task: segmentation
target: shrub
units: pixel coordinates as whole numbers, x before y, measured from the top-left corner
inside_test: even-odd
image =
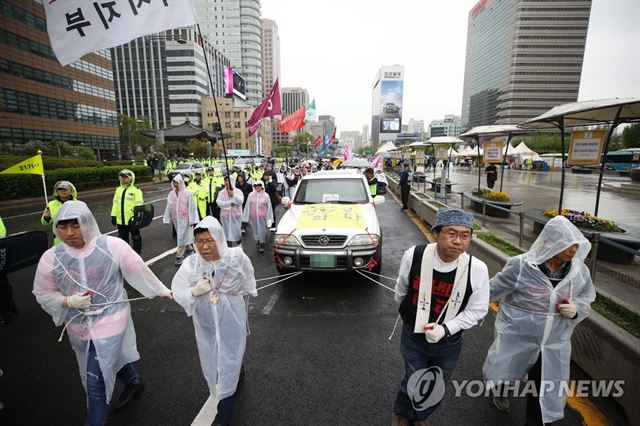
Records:
[[[487,190],[489,189],[482,189],[479,191],[473,191],[473,195],[476,195],[482,198],[493,201],[510,201],[510,195],[506,192]]]
[[[562,209],[560,215],[564,216],[573,224],[578,227],[585,228],[590,230],[606,232],[626,232],[621,228],[613,221],[604,219],[583,211],[572,210],[568,209]],[[558,215],[558,209],[553,210],[545,210],[543,213],[544,215],[552,218]]]
[[[118,184],[118,174],[123,166],[106,166],[102,167],[78,167],[52,170],[45,173],[45,180],[47,188],[47,195],[51,196],[53,186],[57,181],[66,180],[71,181],[79,192],[97,188],[114,187]],[[0,175],[0,186],[4,189],[0,194],[1,201],[23,198],[43,196],[42,179],[40,175],[26,174],[18,174],[16,175]],[[136,175],[136,183],[152,180],[150,168],[144,166],[128,166]]]

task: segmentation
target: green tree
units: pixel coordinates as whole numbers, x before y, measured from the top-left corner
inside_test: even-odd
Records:
[[[640,148],[640,123],[636,123],[628,126],[623,130],[622,135],[622,144],[624,148]]]
[[[372,147],[369,145],[365,145],[367,146],[362,146],[357,148],[355,152],[361,156],[366,156],[373,155],[374,152]]]
[[[305,154],[308,157],[311,150],[309,146],[314,139],[310,133],[306,132],[300,132],[295,135],[292,139],[292,145],[298,154],[299,155]]]
[[[139,117],[141,118],[132,117],[122,114],[118,114],[120,148],[124,156],[128,156],[129,153],[135,155],[139,147],[145,155],[150,152],[150,147],[156,143],[154,139],[141,134],[140,131],[151,129],[151,123],[149,117]]]

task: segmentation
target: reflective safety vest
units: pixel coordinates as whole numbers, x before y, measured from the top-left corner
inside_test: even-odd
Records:
[[[115,190],[111,212],[111,216],[116,218],[117,225],[129,225],[129,223],[132,219],[134,215],[134,207],[142,205],[144,203],[143,198],[143,192],[132,184],[127,185],[121,185]]]
[[[62,206],[63,202],[58,199],[57,191],[54,191],[54,199],[49,202],[46,209],[41,217],[41,224],[46,226],[50,226],[54,223],[56,218],[59,211]],[[69,200],[77,200],[77,192],[74,186],[72,184],[71,197]],[[54,235],[54,245],[59,245],[62,241]],[[44,214],[48,209],[51,216],[48,222],[45,218]]]
[[[195,179],[190,181],[187,187],[192,193],[197,204],[198,210],[199,215],[201,220],[206,217],[207,197],[207,187],[203,186],[204,180],[201,180],[200,184],[195,181]]]
[[[0,238],[2,238],[6,237],[6,228],[2,220],[2,218],[0,218]]]

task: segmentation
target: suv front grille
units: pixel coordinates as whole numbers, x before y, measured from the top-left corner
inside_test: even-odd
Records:
[[[342,246],[346,242],[347,236],[345,235],[305,235],[301,237],[304,245],[310,247],[331,247]]]

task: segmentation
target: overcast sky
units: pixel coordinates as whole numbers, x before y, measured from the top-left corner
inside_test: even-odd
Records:
[[[363,124],[370,124],[373,77],[381,65],[401,64],[405,67],[403,122],[407,123],[409,118],[424,119],[426,128],[430,121],[446,114],[461,114],[468,12],[478,0],[262,0],[262,16],[277,21],[281,45],[281,87],[304,87],[315,100],[318,113],[335,115],[338,130],[361,130]],[[615,97],[640,97],[640,0],[593,0],[579,96],[579,100]]]

